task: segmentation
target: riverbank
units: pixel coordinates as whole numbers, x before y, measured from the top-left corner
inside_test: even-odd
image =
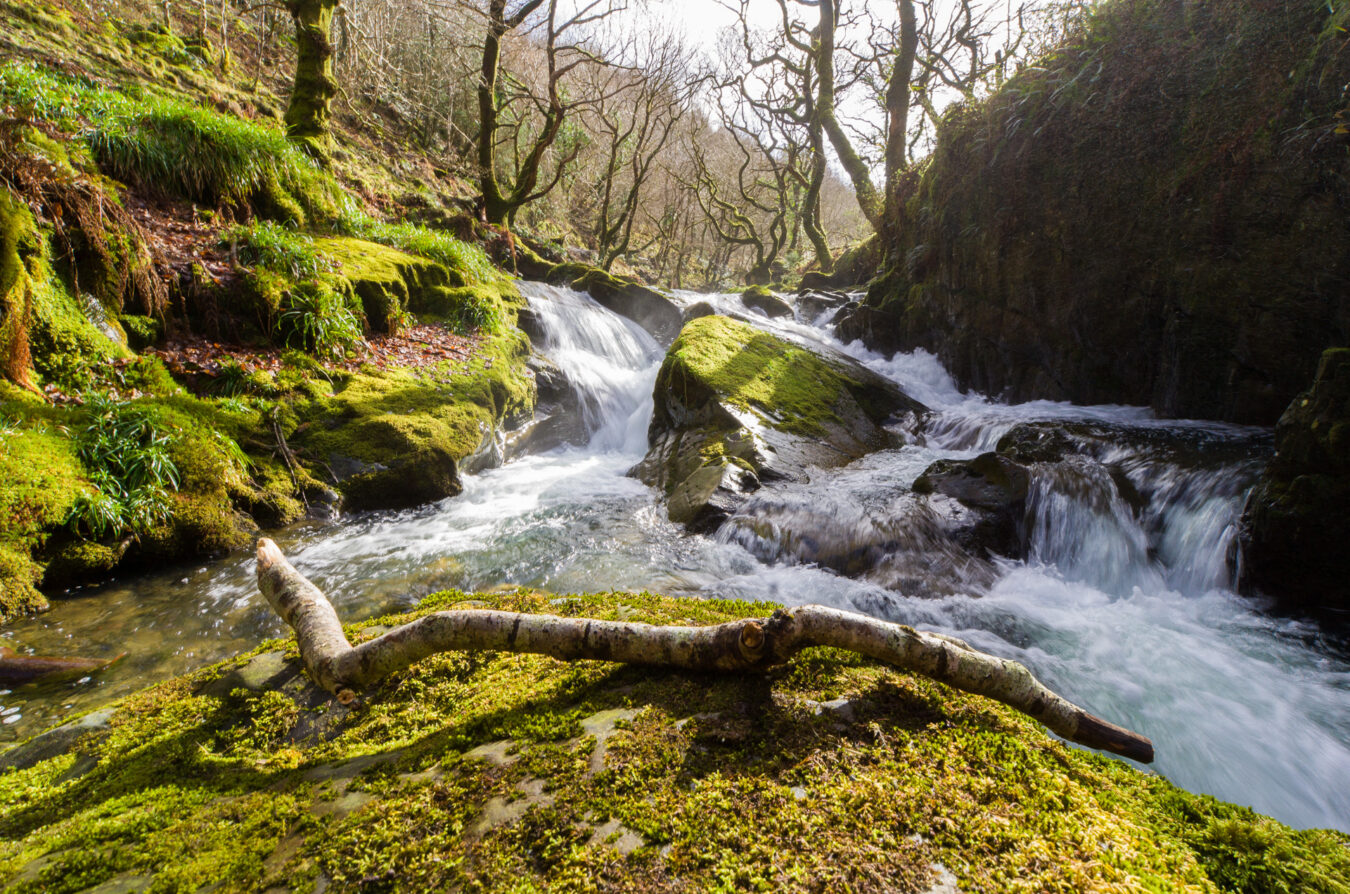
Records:
[[[543,888],[555,890],[775,889],[923,890],[946,881],[963,891],[1090,890],[1120,885],[1179,890],[1342,890],[1350,859],[1344,835],[1296,832],[1245,810],[1178,790],[1164,780],[1056,742],[1027,720],[993,703],[826,651],[808,652],[767,676],[744,679],[656,672],[593,662],[567,664],[533,656],[443,655],[392,678],[350,711],[318,695],[305,683],[286,641],[269,641],[244,656],[153,688],[86,719],[74,748],[0,776],[0,870],[14,891],[79,891],[100,884],[267,889],[389,890]],[[677,600],[633,592],[567,597],[517,589],[499,594],[448,592],[430,597],[416,612],[358,625],[358,640],[437,607],[487,607],[644,622],[710,623],[772,611],[771,604]]]

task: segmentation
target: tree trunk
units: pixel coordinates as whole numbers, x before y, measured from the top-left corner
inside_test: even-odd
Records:
[[[817,58],[818,91],[816,112],[823,128],[851,181],[861,210],[876,232],[881,232],[883,211],[882,202],[873,184],[866,164],[856,151],[835,115],[834,58],[836,16],[834,0],[819,0],[820,13]]]
[[[826,171],[826,162],[821,129],[813,124],[811,133],[812,153],[812,168],[808,188],[804,197],[803,206],[802,222],[808,238],[812,244],[820,271],[825,274],[833,273],[834,263],[820,218],[821,214],[821,204],[820,197]]]
[[[0,376],[14,384],[30,390],[38,391],[31,381],[31,360],[28,335],[32,312],[32,289],[24,253],[35,249],[36,231],[27,208],[7,189],[0,189]]]
[[[907,167],[907,141],[908,115],[911,101],[910,88],[917,52],[918,41],[916,12],[913,0],[898,0],[901,28],[901,40],[885,99],[889,119],[886,144],[885,171],[885,221],[887,227],[894,229],[900,218],[899,176]]]
[[[768,618],[749,619],[704,627],[664,626],[481,610],[435,612],[352,648],[330,601],[292,566],[272,540],[261,539],[257,551],[259,588],[280,617],[295,630],[302,662],[313,681],[347,705],[357,698],[356,692],[429,656],[440,652],[476,650],[542,654],[563,660],[600,660],[697,671],[746,672],[783,663],[805,647],[820,646],[848,650],[900,669],[925,675],[961,690],[993,698],[1031,717],[1067,739],[1148,763],[1154,758],[1149,739],[1098,718],[1046,688],[1023,665],[975,650],[961,640],[817,605],[783,609]]]
[[[495,143],[498,120],[496,91],[501,52],[501,39],[507,29],[505,18],[505,0],[492,0],[489,9],[488,27],[486,32],[479,84],[477,90],[479,109],[478,161],[480,169],[480,186],[482,194],[484,221],[490,224],[504,226],[511,209],[502,192],[496,173]]]
[[[334,75],[331,27],[338,0],[287,0],[286,5],[294,20],[296,32],[297,60],[294,86],[285,118],[289,136],[320,157],[325,156],[330,145],[331,102],[337,93],[337,83]]]

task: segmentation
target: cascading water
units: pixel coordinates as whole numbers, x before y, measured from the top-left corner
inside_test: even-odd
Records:
[[[1269,617],[1232,592],[1226,563],[1234,523],[1259,462],[1263,433],[1229,426],[1155,421],[1146,410],[1037,402],[1012,406],[961,393],[935,359],[921,351],[886,359],[838,342],[825,329],[788,320],[759,321],[778,335],[847,351],[934,409],[920,443],[872,454],[844,468],[765,488],[715,537],[692,536],[668,522],[658,494],[625,474],[643,454],[660,349],[640,329],[571,290],[524,283],[545,349],[576,389],[587,445],[558,447],[467,478],[463,495],[417,511],[363,514],[334,525],[300,527],[278,536],[282,546],[351,619],[407,607],[432,589],[517,583],[554,590],[649,589],[670,594],[826,603],[959,635],[981,648],[1025,662],[1055,688],[1093,710],[1154,737],[1160,770],[1180,785],[1253,806],[1296,826],[1350,826],[1350,664],[1308,624]],[[59,601],[51,613],[0,631],[0,642],[45,653],[131,654],[94,680],[0,695],[0,737],[28,735],[57,719],[167,676],[247,648],[282,628],[254,591],[252,561],[239,556],[199,570],[133,579]],[[1022,532],[1029,557],[1023,561],[983,559],[955,549],[935,531],[929,508],[909,491],[914,479],[936,458],[972,458],[1021,424],[1048,420],[1084,427],[1096,445],[1064,463],[1036,465]],[[698,296],[723,311],[751,315],[735,296]]]
[[[570,289],[529,282],[522,288],[544,333],[543,351],[564,373],[578,394],[586,430],[591,436],[590,446],[597,451],[617,451],[640,455],[646,450],[647,425],[652,409],[652,386],[664,352],[651,336],[637,324],[605,310],[588,296]]]

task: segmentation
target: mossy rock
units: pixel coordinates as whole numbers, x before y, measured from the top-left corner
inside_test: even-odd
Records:
[[[439,306],[440,293],[464,285],[462,278],[443,264],[383,245],[353,238],[326,238],[314,241],[316,249],[337,262],[338,268],[333,279],[336,286],[359,300],[370,328],[378,333],[395,330],[404,313],[424,310],[430,306]]]
[[[297,426],[292,437],[303,458],[319,468],[326,466],[352,508],[385,508],[417,505],[460,493],[461,465],[493,452],[497,432],[505,425],[527,418],[534,408],[535,388],[526,365],[530,347],[523,334],[513,328],[508,334],[486,337],[477,343],[475,356],[464,370],[448,362],[419,370],[368,370],[336,378],[332,395],[312,396],[295,404]]]
[[[1294,831],[1245,809],[1179,790],[1162,778],[1066,745],[1004,706],[839,652],[811,649],[768,673],[748,676],[684,673],[497,653],[439,654],[391,677],[352,708],[343,708],[307,684],[289,641],[270,641],[250,654],[149,689],[7,754],[0,778],[0,876],[16,894],[92,888],[382,891],[926,890],[941,879],[963,892],[1129,890],[1345,892],[1350,866],[1346,835],[1324,831]],[[519,590],[485,594],[441,593],[414,613],[355,626],[357,640],[438,607],[479,607],[655,623],[707,624],[770,613],[774,605],[616,593],[565,597]]]
[[[808,467],[836,467],[874,450],[898,443],[899,436],[885,426],[925,414],[926,409],[889,382],[842,354],[828,357],[728,317],[713,315],[691,319],[668,351],[656,381],[654,414],[649,434],[651,450],[634,471],[639,478],[667,492],[671,519],[699,530],[715,528],[743,498],[765,480],[802,477]]]
[[[163,321],[152,317],[141,315],[120,315],[117,320],[127,339],[128,347],[136,351],[141,351],[157,344],[164,338],[164,326]]]
[[[34,557],[54,531],[63,529],[79,497],[90,489],[86,474],[70,439],[47,426],[43,408],[12,399],[0,401],[0,456],[0,624],[26,613],[47,608],[46,598],[37,590],[43,575],[43,564]]]
[[[1344,53],[1345,4],[1218,3],[1204,6],[1139,0],[1097,4],[1054,51],[1010,77],[986,99],[952,106],[940,124],[933,154],[912,176],[917,186],[891,226],[885,269],[869,291],[870,310],[849,315],[837,331],[886,351],[927,348],[941,359],[962,387],[1018,401],[1037,398],[1153,406],[1161,415],[1271,425],[1312,376],[1320,351],[1350,340],[1350,216],[1350,162],[1340,86],[1350,80],[1350,54]],[[1239,44],[1252,50],[1236,59],[1230,51]]]
[[[1345,547],[1350,541],[1350,370],[1350,348],[1326,350],[1311,388],[1294,399],[1276,426],[1276,454],[1245,507],[1243,530],[1244,583],[1293,605],[1322,610],[1343,611],[1350,606],[1350,556]]]
[[[794,311],[791,305],[778,296],[768,287],[764,285],[754,285],[744,290],[741,295],[742,301],[748,308],[760,311],[770,318],[790,318],[794,316]]]

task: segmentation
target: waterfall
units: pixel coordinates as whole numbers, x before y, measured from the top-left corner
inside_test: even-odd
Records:
[[[561,369],[577,393],[586,431],[591,435],[590,448],[596,451],[618,451],[630,454],[645,453],[647,425],[652,411],[652,385],[665,353],[650,335],[635,323],[602,307],[587,295],[568,288],[536,283],[521,283],[521,292],[528,300],[543,335],[542,352]]]

